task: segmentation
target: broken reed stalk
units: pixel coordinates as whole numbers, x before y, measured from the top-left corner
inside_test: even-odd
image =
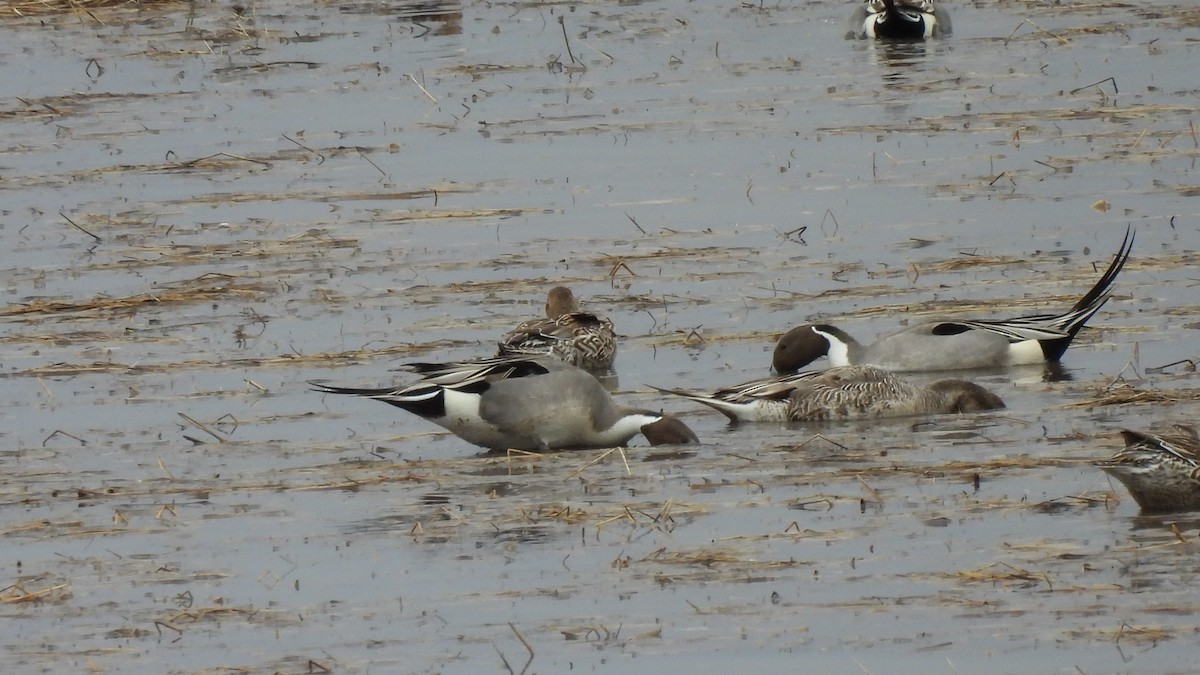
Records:
[[[0,604],[8,604],[41,601],[51,594],[69,588],[69,584],[59,584],[35,591],[26,591],[18,586],[12,585],[4,589],[0,590]],[[7,595],[11,590],[16,595]]]
[[[624,464],[627,475],[631,476],[632,474],[626,455],[623,448],[618,446],[607,450],[597,457],[567,476],[564,480],[569,480],[579,475],[588,468],[598,463],[614,452],[619,452]]]
[[[558,22],[562,30],[564,40],[569,58],[572,64],[578,65],[582,65],[574,56],[570,44],[568,35],[565,26],[564,17],[560,15],[558,18]]]
[[[224,443],[225,439],[200,422],[182,412],[177,412],[177,415],[198,429],[206,433],[216,439],[220,443]]]
[[[97,244],[102,243],[102,239],[98,236],[84,228],[60,211],[59,210],[59,215],[65,219],[69,224],[81,232],[93,238]]]
[[[877,492],[864,480],[860,474],[856,474],[855,477],[867,492],[871,499],[881,507],[885,504]]]

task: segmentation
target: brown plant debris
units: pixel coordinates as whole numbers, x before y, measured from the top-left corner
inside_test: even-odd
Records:
[[[1098,388],[1095,397],[1058,405],[1056,409],[1085,408],[1131,404],[1148,404],[1189,402],[1200,401],[1200,389],[1151,390],[1138,388],[1130,384],[1124,383],[1117,386]]]
[[[106,372],[127,373],[172,372],[189,369],[236,368],[252,368],[272,366],[321,365],[345,365],[379,357],[394,356],[418,356],[438,349],[427,344],[401,344],[378,349],[366,349],[349,352],[306,354],[285,354],[274,356],[211,360],[199,359],[175,362],[129,364],[111,361],[86,364],[66,363],[57,363],[25,370],[14,374],[24,376],[60,376]]]
[[[56,315],[77,313],[130,311],[146,305],[178,304],[210,301],[229,298],[258,296],[268,292],[271,288],[265,283],[240,283],[233,281],[236,277],[220,274],[207,274],[157,291],[117,298],[101,296],[88,300],[73,301],[50,299],[37,299],[0,308],[0,317],[29,317],[33,321],[43,320],[47,315]]]
[[[0,589],[0,605],[5,604],[40,602],[61,602],[69,599],[72,595],[69,584],[63,583],[52,584],[35,590],[27,590],[24,583],[19,582]]]
[[[177,0],[0,0],[0,16],[25,16],[85,12],[93,10],[117,8],[139,10],[173,3]]]
[[[1007,582],[1017,582],[1023,587],[1030,587],[1045,583],[1049,584],[1049,580],[1044,573],[1034,573],[1007,563],[995,562],[972,571],[959,572],[957,576],[965,581],[972,582],[1000,583]]]

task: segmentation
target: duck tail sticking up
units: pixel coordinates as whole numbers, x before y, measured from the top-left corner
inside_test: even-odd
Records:
[[[1132,228],[1128,228],[1120,248],[1104,274],[1090,290],[1067,312],[1057,317],[1048,316],[1043,317],[1067,334],[1064,338],[1049,340],[1043,340],[1041,344],[1046,360],[1052,362],[1060,360],[1076,335],[1090,319],[1111,298],[1111,286],[1129,258],[1135,235]],[[1028,317],[1035,320],[1040,317]]]

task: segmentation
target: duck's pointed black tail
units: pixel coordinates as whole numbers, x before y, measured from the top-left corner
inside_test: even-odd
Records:
[[[1055,318],[1052,323],[1065,332],[1066,336],[1059,339],[1041,341],[1044,355],[1048,361],[1058,361],[1070,345],[1073,339],[1086,323],[1107,301],[1111,295],[1111,286],[1129,258],[1135,238],[1135,232],[1129,226],[1123,240],[1121,247],[1105,272],[1092,288],[1067,312]]]

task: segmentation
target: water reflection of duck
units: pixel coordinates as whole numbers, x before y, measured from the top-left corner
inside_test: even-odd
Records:
[[[908,72],[929,56],[930,45],[925,41],[880,41],[871,51],[880,67],[886,68],[890,71],[899,75],[907,76]]]
[[[884,87],[902,87],[921,81],[930,68],[929,64],[935,61],[930,59],[931,41],[924,40],[906,41],[876,40],[869,44],[869,52],[881,70],[880,74]],[[899,115],[907,104],[907,98],[891,97],[885,103],[890,114]]]
[[[916,40],[947,35],[951,32],[951,21],[948,13],[931,0],[868,0],[853,12],[846,38],[898,40]]]
[[[413,37],[421,38],[428,36],[449,36],[462,34],[463,9],[461,0],[402,0],[398,2],[349,2],[337,4],[338,12],[354,15],[377,15],[411,24],[417,29],[412,31]]]

